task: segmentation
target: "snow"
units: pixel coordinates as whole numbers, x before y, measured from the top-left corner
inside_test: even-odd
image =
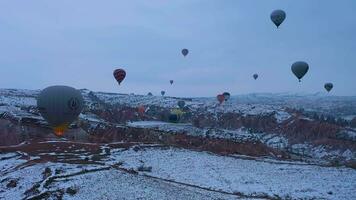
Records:
[[[90,113],[82,114],[82,112],[79,116],[80,119],[89,120],[87,121],[99,123],[104,123],[105,121],[97,116],[97,115]]]
[[[349,161],[347,160],[351,160],[356,157],[352,151],[348,149],[346,150],[342,153],[342,155],[345,159],[345,160]]]
[[[136,121],[134,122],[128,122],[127,125],[131,127],[146,128],[157,128],[163,125],[167,125],[169,124],[174,125],[173,123],[169,123],[160,121]]]
[[[294,144],[289,147],[288,150],[293,153],[317,159],[321,159],[319,161],[323,160],[327,160],[331,161],[336,158],[339,158],[340,156],[345,158],[345,160],[355,160],[356,158],[356,153],[351,151],[350,149],[342,150],[336,149],[338,150],[330,150],[329,147],[321,145],[315,146],[305,143],[303,144]]]
[[[137,152],[134,148],[126,149],[111,149],[110,155],[106,155],[99,165],[93,164],[42,163],[14,168],[23,164],[22,160],[17,157],[17,153],[1,154],[0,165],[8,163],[12,166],[5,171],[1,170],[0,187],[0,199],[25,199],[38,194],[24,194],[28,189],[37,184],[39,193],[49,192],[53,195],[56,191],[69,188],[76,188],[76,195],[64,194],[64,199],[135,199],[139,198],[148,199],[236,199],[236,194],[252,198],[313,199],[355,199],[356,175],[356,170],[342,167],[325,167],[299,162],[290,162],[250,157],[221,156],[210,153],[173,148],[166,148],[156,145],[142,145]],[[17,180],[18,185],[14,188],[7,188],[8,180]],[[137,167],[141,166],[152,167],[152,171],[137,172]],[[52,173],[47,177],[43,177],[43,173],[47,167]],[[135,170],[138,174],[126,173],[131,170]],[[69,152],[61,152],[63,156],[71,154]],[[104,145],[102,149],[108,147]]]
[[[0,173],[1,177],[5,174],[10,171],[15,167],[18,165],[22,164],[26,162],[26,160],[20,159],[21,155],[17,153],[7,153],[3,154],[0,154]]]
[[[7,89],[1,89],[0,92],[0,103],[8,105],[20,107],[25,106],[36,106],[36,98],[34,98],[38,95],[38,91],[25,90],[21,90],[15,89],[17,90]]]
[[[137,107],[143,105],[159,105],[163,107],[176,107],[179,99],[166,97],[156,96],[135,95],[119,94],[111,93],[95,92],[94,94],[101,100],[108,104],[113,105],[119,104],[122,105],[127,105],[131,107]]]
[[[75,200],[88,199],[153,199],[151,200],[160,199],[235,199],[235,196],[214,192],[210,192],[202,189],[192,188],[177,184],[168,183],[164,181],[152,179],[147,177],[134,175],[111,169],[112,170],[103,171],[81,175],[73,178],[68,184],[65,180],[60,180],[55,184],[55,188],[66,188],[70,187],[77,188],[78,193],[73,196],[65,194],[64,199],[71,199]]]
[[[215,97],[208,98],[186,98],[166,97],[156,96],[134,95],[107,93],[97,92],[93,94],[95,94],[99,99],[108,104],[113,105],[118,105],[116,104],[124,105],[132,107],[137,107],[142,105],[147,106],[157,106],[165,108],[176,108],[179,100],[183,99],[186,101],[186,105],[193,110],[197,110],[201,108],[207,108],[207,111],[211,113],[227,113],[231,112],[238,113],[242,113],[245,115],[264,115],[279,111],[278,118],[282,120],[288,117],[288,113],[286,113],[282,107],[269,105],[259,104],[249,105],[251,104],[242,104],[239,102],[239,98],[233,98],[219,105]]]
[[[112,156],[116,160],[120,160],[124,161],[124,167],[128,169],[135,169],[143,163],[147,166],[152,166],[152,172],[142,172],[145,174],[156,177],[199,186],[231,193],[241,193],[245,195],[252,196],[258,194],[265,194],[271,197],[277,196],[283,198],[291,197],[294,198],[319,198],[342,199],[356,199],[356,194],[353,192],[356,187],[356,170],[345,168],[329,168],[312,165],[304,165],[285,163],[271,163],[262,161],[238,159],[230,157],[217,156],[208,153],[191,151],[172,148],[164,151],[159,149],[154,149],[150,148],[140,152],[130,151],[121,152]],[[333,192],[331,196],[327,193]]]
[[[338,111],[337,115],[349,119],[353,116],[356,116],[356,97],[351,96],[349,97],[327,96],[319,94],[303,94],[283,93],[269,94],[271,93],[249,94],[232,96],[229,101],[224,102],[219,106],[215,97],[195,98],[187,98],[167,97],[157,96],[122,94],[98,92],[93,92],[86,89],[80,89],[87,104],[90,106],[93,102],[91,95],[103,102],[110,105],[115,105],[119,104],[131,107],[135,107],[143,105],[148,106],[159,106],[165,108],[176,108],[179,100],[185,100],[188,107],[194,110],[205,108],[211,113],[220,112],[224,113],[229,112],[242,113],[246,115],[260,115],[269,114],[273,112],[277,112],[275,116],[279,123],[289,118],[288,114],[283,107],[298,108],[302,108],[320,113],[331,113],[336,114],[334,111]],[[6,89],[0,89],[0,103],[17,107],[26,106],[36,106],[36,98],[40,91],[36,90]]]
[[[277,134],[259,134],[260,138],[259,136],[260,141],[270,147],[278,149],[284,149],[288,147],[288,139]]]
[[[288,112],[282,111],[278,111],[280,112],[276,112],[275,117],[278,123],[281,123],[290,118],[291,116]]]
[[[17,168],[12,170],[12,173],[8,173],[4,175],[1,176],[0,181],[0,192],[0,199],[22,199],[25,197],[24,194],[27,190],[31,188],[34,184],[42,179],[42,177],[43,167],[39,165],[33,165],[35,166],[31,166],[24,168]],[[7,180],[17,180],[17,186],[14,188],[7,188],[7,186],[6,186],[8,182]]]
[[[186,123],[170,123],[158,121],[137,121],[135,122],[128,122],[127,125],[131,127],[142,128],[148,129],[147,128],[178,134],[185,134],[193,136],[207,137],[232,140],[236,142],[254,142],[259,141],[265,144],[270,147],[281,149],[285,149],[288,145],[288,140],[284,137],[277,134],[257,133],[252,133],[247,130],[243,129],[238,129],[232,130],[212,128],[198,128]]]
[[[356,142],[356,131],[354,130],[350,130],[351,129],[347,130],[344,130],[340,132],[336,135],[336,137],[342,139]]]
[[[355,117],[356,119],[356,115],[346,115],[348,116],[343,116],[342,118],[348,121],[350,121],[354,119]]]

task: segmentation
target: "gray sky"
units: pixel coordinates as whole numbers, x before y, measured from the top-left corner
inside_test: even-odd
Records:
[[[334,82],[334,95],[356,95],[356,0],[275,0],[139,0],[135,1],[111,0],[100,1],[88,0],[62,0],[58,1],[36,0],[0,0],[0,88],[15,88],[38,89],[57,84],[66,85],[98,91],[146,94],[150,91],[158,95],[161,90],[166,90],[166,95],[179,96],[213,96],[224,91],[229,91],[233,94],[260,92],[292,92],[305,93],[324,92],[324,82]],[[311,69],[300,84],[290,71],[291,63],[300,60],[308,62]],[[284,9],[288,15],[280,29],[276,29],[270,20],[269,15],[275,9]],[[124,68],[128,76],[119,87],[113,78],[112,73],[115,68]],[[190,54],[184,59],[180,52],[182,48],[189,48]],[[256,82],[252,77],[252,73],[258,73],[260,77]],[[170,79],[176,80],[173,85],[168,84]]]

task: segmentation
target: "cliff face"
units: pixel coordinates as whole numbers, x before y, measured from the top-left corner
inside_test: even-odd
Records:
[[[177,124],[167,123],[169,114],[172,108],[176,108],[176,104],[179,98],[142,96],[99,93],[82,90],[86,105],[84,110],[77,121],[71,125],[71,129],[64,135],[67,139],[86,142],[104,143],[119,142],[134,142],[153,143],[214,152],[224,154],[241,154],[253,156],[273,156],[279,158],[289,158],[293,155],[297,155],[301,158],[314,158],[332,160],[338,159],[342,162],[354,162],[356,147],[355,142],[352,138],[355,131],[351,128],[323,120],[318,120],[309,118],[299,111],[281,106],[275,105],[253,104],[241,104],[238,100],[226,102],[222,105],[218,105],[213,98],[186,99],[186,107],[181,121]],[[0,92],[1,96],[0,117],[0,146],[15,145],[30,139],[55,138],[50,128],[38,113],[35,103],[36,91],[27,91],[5,90]],[[145,113],[139,113],[137,108],[144,105]],[[146,121],[157,121],[152,124],[145,124]]]

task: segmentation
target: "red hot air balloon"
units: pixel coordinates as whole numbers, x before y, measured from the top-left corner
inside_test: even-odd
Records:
[[[145,107],[143,106],[139,106],[137,109],[139,114],[142,116],[145,112]]]
[[[218,96],[217,94],[217,100],[218,100],[220,104],[225,101],[225,96],[223,94],[219,94]]]
[[[125,79],[126,75],[126,74],[125,70],[121,69],[118,69],[114,70],[113,74],[115,78],[119,84],[119,86],[121,82]]]

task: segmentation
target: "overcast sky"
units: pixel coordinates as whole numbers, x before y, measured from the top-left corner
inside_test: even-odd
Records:
[[[214,96],[218,93],[229,91],[233,94],[242,94],[258,92],[301,92],[306,93],[325,92],[323,86],[326,81],[334,83],[333,95],[356,95],[356,0],[350,0],[243,0],[119,0],[60,0],[56,1],[40,0],[0,0],[0,88],[12,88],[41,89],[48,86],[58,84],[99,91],[146,94],[150,92],[158,95],[161,90],[166,90],[166,95],[179,96]],[[311,68],[300,84],[290,71],[291,64],[298,60],[306,61]],[[269,16],[274,9],[284,9],[288,16],[280,28],[276,29]],[[128,74],[120,87],[111,74],[115,68],[124,68]],[[187,48],[191,51],[185,59],[181,54],[181,48]],[[252,77],[255,72],[260,76],[256,82]],[[170,79],[174,79],[174,85],[169,84]]]

